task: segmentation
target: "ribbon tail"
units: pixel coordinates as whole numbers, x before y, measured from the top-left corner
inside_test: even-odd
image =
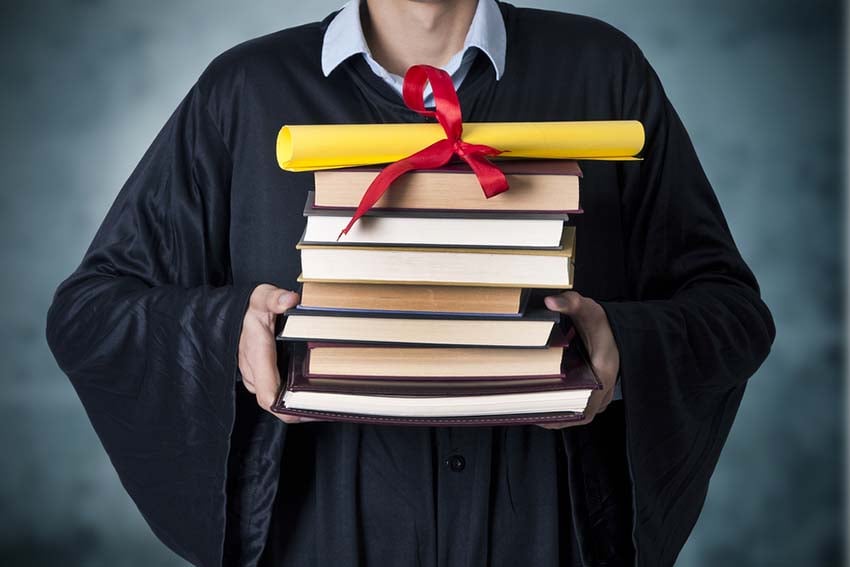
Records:
[[[448,162],[452,155],[451,144],[444,138],[403,159],[386,166],[370,184],[366,190],[354,214],[346,226],[337,237],[338,242],[343,235],[346,235],[357,221],[374,206],[396,179],[405,173],[417,169],[427,169],[439,167]]]
[[[509,186],[506,178],[503,172],[486,158],[483,152],[469,153],[465,152],[462,157],[471,168],[477,177],[484,193],[486,198],[490,198],[508,190]]]

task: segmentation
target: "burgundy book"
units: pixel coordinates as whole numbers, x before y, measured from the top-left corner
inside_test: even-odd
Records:
[[[592,370],[580,341],[573,339],[569,346],[563,349],[562,373],[555,376],[524,376],[491,378],[486,376],[418,379],[411,377],[394,377],[320,376],[305,374],[303,356],[297,353],[291,357],[286,384],[272,408],[274,412],[318,418],[324,420],[405,425],[502,425],[539,423],[577,420],[581,419],[592,391],[601,387]]]

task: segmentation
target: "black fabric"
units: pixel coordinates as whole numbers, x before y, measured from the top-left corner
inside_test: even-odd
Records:
[[[587,17],[501,5],[508,36],[506,69],[500,81],[480,55],[458,92],[466,121],[639,119],[646,127],[645,161],[632,163],[583,162],[582,205],[586,214],[577,217],[576,290],[599,301],[606,310],[621,354],[623,397],[589,425],[554,432],[533,426],[502,428],[420,428],[321,423],[288,426],[260,409],[238,379],[237,346],[249,294],[260,281],[294,289],[301,265],[294,247],[304,227],[302,209],[313,175],[280,171],[274,156],[275,137],[282,124],[404,122],[423,120],[355,57],[324,78],[320,66],[321,34],[332,17],[244,43],[216,58],[177,109],[120,192],[77,270],[58,287],[46,321],[48,344],[77,391],[123,483],[158,537],[181,556],[198,565],[582,565],[672,565],[699,514],[711,475],[749,378],[767,354],[774,336],[773,323],[753,277],[735,247],[721,211],[687,135],[652,68],[630,39],[609,25]]]
[[[588,565],[628,565],[632,556],[630,492],[624,452],[622,402],[618,401],[566,447],[560,435],[538,427],[486,428],[399,428],[372,426],[307,424],[288,430],[284,463],[298,463],[284,469],[262,566],[311,565],[413,565],[578,566],[584,553]],[[581,546],[575,537],[578,526],[587,537]]]

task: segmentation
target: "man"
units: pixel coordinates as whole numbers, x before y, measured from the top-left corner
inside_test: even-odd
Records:
[[[198,565],[672,565],[699,514],[709,479],[749,378],[767,355],[775,332],[754,278],[737,251],[718,204],[688,138],[654,71],[631,40],[607,24],[581,16],[520,8],[490,0],[435,1],[373,0],[350,4],[323,20],[253,40],[224,53],[209,66],[162,130],[118,196],[79,267],[58,289],[47,319],[50,348],[76,388],[124,484],[156,534],[180,555]],[[302,423],[266,411],[279,387],[281,362],[272,333],[277,315],[297,303],[298,258],[293,247],[303,229],[302,206],[312,175],[287,173],[276,167],[273,140],[283,123],[418,122],[423,118],[405,107],[397,90],[399,77],[414,62],[443,66],[453,75],[466,121],[637,119],[647,128],[642,163],[583,162],[583,215],[577,216],[576,291],[536,301],[570,316],[581,333],[605,389],[594,394],[587,420],[579,425],[453,428],[375,426],[324,422]],[[618,374],[623,400],[610,403]]]

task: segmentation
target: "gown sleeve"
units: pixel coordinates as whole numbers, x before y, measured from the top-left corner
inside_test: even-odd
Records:
[[[123,484],[156,535],[177,553],[194,564],[220,565],[225,517],[225,479],[234,413],[234,393],[238,373],[237,352],[242,322],[251,292],[260,281],[233,285],[229,257],[229,216],[231,164],[228,150],[196,84],[171,116],[115,199],[78,268],[57,288],[47,315],[46,339],[60,367],[67,374]]]
[[[703,170],[688,135],[652,67],[635,46],[624,89],[623,118],[641,120],[647,133],[642,162],[622,165],[621,205],[625,240],[628,300],[603,302],[621,356],[621,384],[626,414],[627,453],[633,486],[634,536],[640,565],[671,565],[694,525],[703,504],[709,480],[736,413],[746,382],[767,356],[775,335],[774,320],[760,297],[759,285],[737,250],[715,194]]]

